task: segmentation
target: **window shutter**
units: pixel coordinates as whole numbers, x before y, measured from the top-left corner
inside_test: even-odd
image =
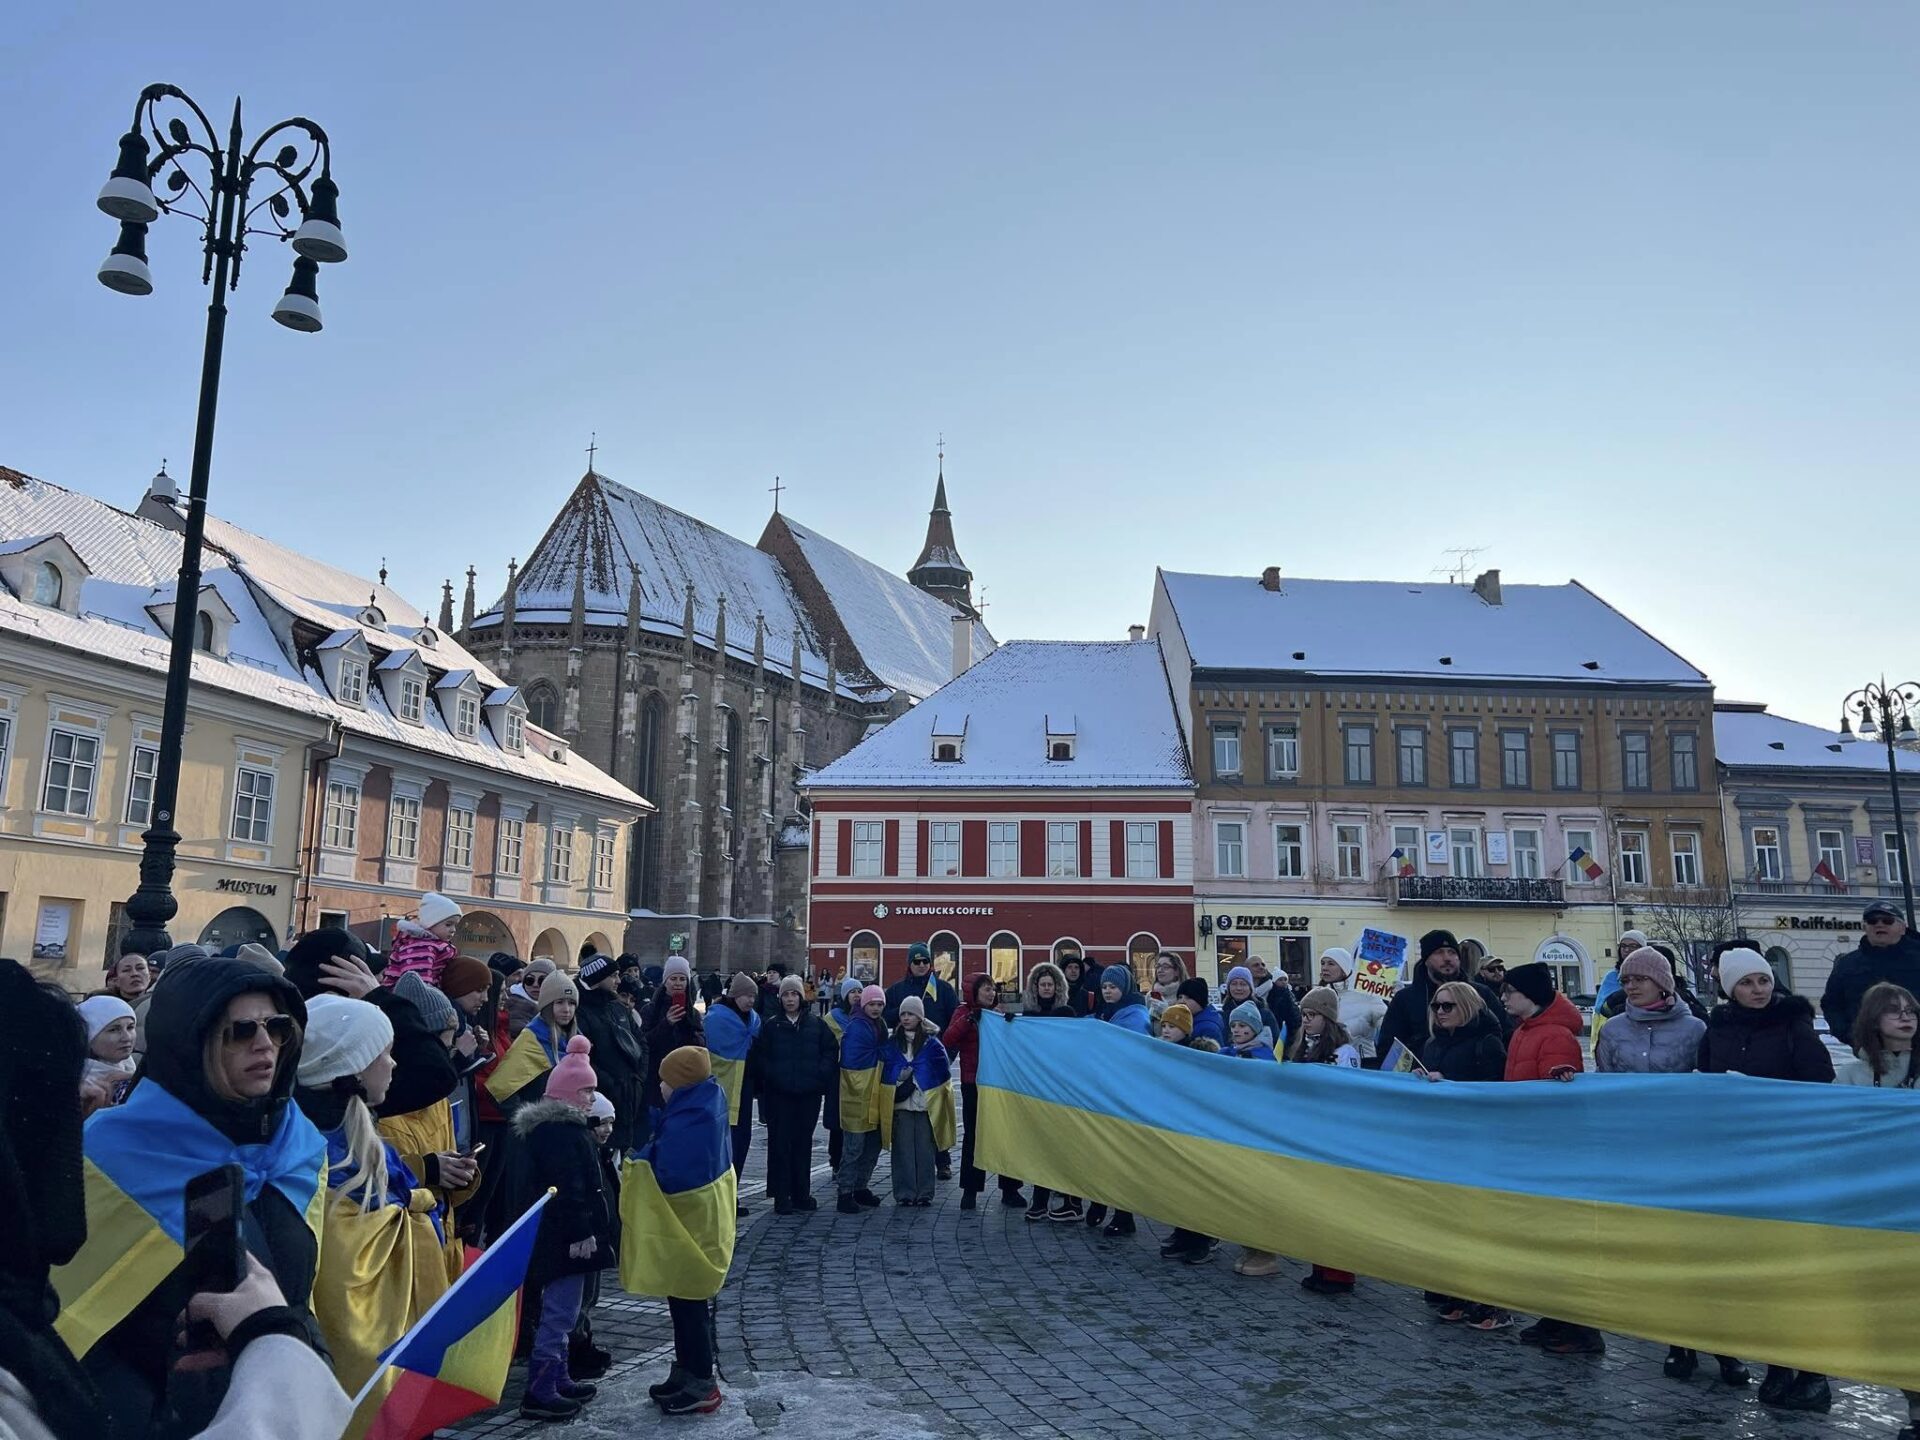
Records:
[[[1024,877],[1044,877],[1047,873],[1047,830],[1045,821],[1025,820],[1020,823],[1020,874]]]
[[[1163,819],[1159,824],[1159,878],[1170,879],[1174,876],[1174,856],[1173,852],[1174,836],[1173,821]]]
[[[885,823],[883,858],[883,874],[889,877],[897,877],[899,872],[900,823],[897,819],[888,819]]]
[[[1124,878],[1126,874],[1126,822],[1119,820],[1110,821],[1110,856],[1109,873],[1111,878]]]
[[[929,821],[920,818],[917,822],[916,876],[925,877],[930,874],[929,849]]]
[[[1080,830],[1078,864],[1078,875],[1083,878],[1091,877],[1093,872],[1092,848],[1093,822],[1088,818],[1080,823]]]
[[[836,874],[840,876],[848,876],[851,872],[852,850],[852,827],[853,823],[851,819],[841,819],[838,823],[837,839]]]

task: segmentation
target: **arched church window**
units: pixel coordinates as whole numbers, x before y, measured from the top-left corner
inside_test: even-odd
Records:
[[[529,722],[544,730],[552,731],[557,728],[560,712],[560,702],[557,690],[548,682],[540,681],[529,687],[525,695]]]

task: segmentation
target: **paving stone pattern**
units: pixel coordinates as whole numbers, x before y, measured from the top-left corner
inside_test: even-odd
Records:
[[[837,1214],[822,1143],[815,1156],[815,1214],[775,1218],[764,1200],[761,1130],[742,1187],[755,1209],[743,1226],[717,1319],[727,1402],[715,1417],[667,1420],[644,1395],[671,1359],[671,1333],[663,1301],[624,1296],[610,1271],[595,1330],[620,1359],[585,1413],[562,1427],[523,1422],[513,1413],[525,1367],[515,1366],[507,1405],[452,1432],[501,1439],[551,1433],[584,1440],[684,1429],[717,1440],[776,1434],[791,1440],[927,1440],[948,1436],[1233,1437],[1569,1437],[1597,1440],[1806,1440],[1837,1436],[1892,1437],[1905,1417],[1898,1391],[1838,1382],[1830,1416],[1784,1416],[1719,1383],[1709,1356],[1691,1383],[1662,1376],[1664,1347],[1612,1336],[1604,1358],[1543,1356],[1512,1338],[1438,1323],[1417,1292],[1363,1280],[1352,1297],[1320,1298],[1299,1289],[1300,1264],[1269,1280],[1233,1276],[1231,1245],[1201,1267],[1159,1259],[1161,1228],[1143,1219],[1132,1241],[1108,1241],[1080,1224],[1028,1223],[989,1189],[976,1212],[960,1211],[957,1184],[941,1184],[933,1209]],[[883,1158],[873,1188],[888,1197],[888,1166]]]

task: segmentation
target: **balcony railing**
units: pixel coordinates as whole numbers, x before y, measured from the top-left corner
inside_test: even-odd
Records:
[[[1565,903],[1563,885],[1558,879],[1492,877],[1408,876],[1395,879],[1392,899],[1395,904],[1446,905],[1505,905],[1561,908]]]
[[[1873,880],[1850,882],[1838,889],[1815,876],[1802,880],[1783,880],[1750,878],[1737,882],[1734,888],[1736,893],[1747,896],[1796,897],[1824,900],[1846,899],[1897,898],[1903,893],[1898,883],[1883,884]]]

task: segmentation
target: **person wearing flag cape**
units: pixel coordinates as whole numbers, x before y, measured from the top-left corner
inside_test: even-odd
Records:
[[[891,1103],[883,1104],[882,1061],[888,1034],[883,1018],[887,998],[879,986],[868,984],[858,994],[858,1010],[847,1017],[840,1048],[838,1114],[843,1137],[842,1160],[837,1171],[838,1213],[853,1214],[881,1203],[868,1187],[883,1143],[883,1119],[890,1133]]]
[[[650,1387],[650,1395],[666,1414],[712,1413],[723,1401],[715,1377],[711,1303],[725,1282],[735,1246],[737,1183],[730,1157],[726,1097],[712,1073],[710,1052],[695,1045],[675,1050],[660,1061],[660,1092],[665,1100],[652,1140],[632,1154],[622,1174],[620,1279],[628,1293],[666,1298],[674,1330],[674,1361],[666,1380]]]
[[[543,1097],[547,1073],[557,1063],[576,1033],[579,996],[574,980],[556,969],[542,980],[538,994],[538,1013],[522,1030],[484,1083],[488,1093],[509,1118],[517,1107]]]
[[[749,974],[739,971],[732,977],[725,995],[710,1007],[705,1018],[705,1042],[710,1055],[713,1077],[727,1098],[733,1162],[736,1178],[742,1173],[752,1140],[752,1087],[747,1063],[763,1020],[755,1009],[760,988]]]
[[[905,1209],[930,1207],[935,1185],[935,1156],[954,1145],[955,1126],[949,1057],[937,1034],[931,1029],[921,997],[911,994],[900,1001],[900,1020],[882,1053],[881,1083],[885,1100],[880,1115],[882,1142],[891,1152],[895,1204]]]

